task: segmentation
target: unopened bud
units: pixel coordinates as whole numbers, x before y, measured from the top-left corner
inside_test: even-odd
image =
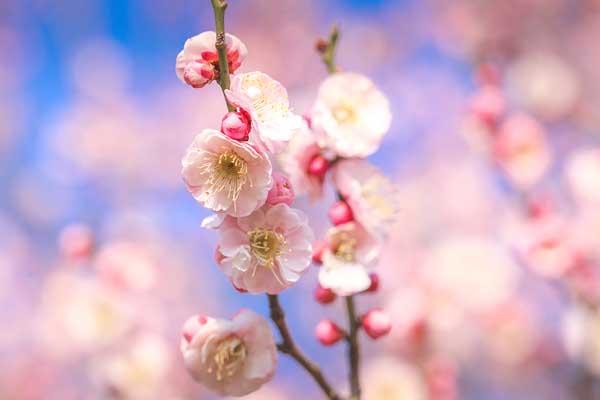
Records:
[[[353,221],[353,213],[349,205],[345,201],[341,200],[332,205],[329,210],[328,215],[332,223],[337,226],[345,223]]]
[[[183,74],[183,78],[186,83],[194,88],[201,88],[215,79],[216,73],[212,64],[204,62],[198,61],[194,61],[187,64],[184,70]]]
[[[240,141],[246,141],[248,140],[251,127],[251,119],[247,112],[241,110],[237,111],[229,112],[222,118],[221,130],[223,133],[232,139]]]
[[[315,331],[316,336],[320,343],[326,346],[330,346],[336,343],[342,339],[344,335],[342,331],[336,324],[329,320],[322,320],[317,324]]]
[[[373,309],[368,312],[363,316],[362,321],[362,325],[367,335],[374,339],[377,339],[388,334],[391,329],[391,321],[390,317],[386,313],[381,310],[377,309]]]

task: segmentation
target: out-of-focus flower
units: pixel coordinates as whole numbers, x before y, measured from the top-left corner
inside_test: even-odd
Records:
[[[159,272],[157,262],[145,247],[136,243],[123,241],[117,242],[106,244],[98,253],[94,261],[94,266],[100,277],[104,282],[117,288],[122,288],[140,291],[148,290],[152,288],[156,285],[159,278],[158,274]]]
[[[170,348],[162,337],[154,333],[144,333],[137,336],[119,351],[115,351],[92,362],[92,374],[105,391],[117,394],[117,397],[142,399],[155,397],[164,383],[164,379],[169,371]]]
[[[311,114],[312,127],[320,135],[324,145],[342,157],[365,157],[372,154],[377,150],[382,139],[389,129],[391,122],[391,114],[388,100],[367,77],[356,73],[343,72],[330,75],[320,86],[317,99]]]
[[[567,160],[566,169],[566,177],[571,190],[575,198],[581,206],[596,206],[600,204],[600,148],[588,148],[578,150],[571,154]]]
[[[428,323],[427,319],[428,315],[426,294],[422,291],[415,288],[404,288],[398,290],[386,305],[385,309],[390,315],[394,322],[394,329],[390,332],[391,338],[388,342],[404,353],[418,353],[423,350],[427,337]]]
[[[64,257],[70,260],[77,261],[87,259],[92,253],[94,246],[94,236],[91,230],[87,225],[75,224],[66,227],[61,232],[59,238],[59,248]]]
[[[569,356],[573,359],[583,363],[592,370],[594,374],[600,375],[600,316],[599,311],[580,305],[574,306],[564,315],[562,322],[562,333],[564,345]]]
[[[296,133],[301,129],[304,123],[301,117],[293,113],[290,108],[287,91],[283,85],[262,72],[251,72],[234,76],[231,82],[231,88],[226,93],[228,100],[236,106],[248,112],[252,119],[252,129],[250,133],[250,140],[258,146],[261,150],[276,153],[281,151],[292,137]]]
[[[279,162],[284,172],[289,176],[290,180],[298,195],[307,194],[313,200],[321,196],[323,188],[323,181],[328,166],[328,162],[321,154],[321,150],[313,133],[305,126],[298,133],[293,136],[284,150],[279,156]],[[315,159],[320,159],[318,168],[311,168]]]
[[[216,38],[215,32],[211,31],[207,31],[186,40],[184,48],[178,55],[176,61],[176,72],[178,77],[184,82],[195,88],[199,88],[204,86],[219,77],[218,53],[215,46]],[[247,48],[238,38],[230,34],[226,34],[225,41],[227,54],[228,68],[230,73],[235,73],[247,55]]]
[[[403,400],[407,399],[414,400],[423,400],[427,399],[427,390],[424,382],[416,369],[394,358],[388,357],[376,359],[367,364],[364,370],[363,382],[365,382],[364,389],[364,400]]]
[[[471,99],[470,106],[470,110],[476,118],[488,127],[492,128],[496,126],[498,123],[505,110],[505,102],[504,97],[500,89],[494,85],[484,85],[475,96]]]
[[[317,325],[315,329],[315,334],[320,343],[326,346],[330,346],[340,341],[344,336],[342,331],[335,323],[330,320],[321,320]]]
[[[362,318],[362,326],[366,333],[373,339],[377,339],[388,334],[392,328],[391,320],[389,315],[383,311],[378,309],[373,309],[366,313]]]
[[[428,362],[425,368],[425,377],[430,400],[458,400],[460,397],[458,387],[458,378],[457,367],[451,360],[440,357],[432,359]]]
[[[509,94],[520,104],[543,118],[554,119],[564,117],[575,108],[581,89],[578,77],[572,67],[563,58],[548,52],[530,52],[525,54],[509,66],[507,74],[507,82]]]
[[[205,207],[218,212],[222,211],[230,215],[238,217],[248,215],[264,204],[272,183],[271,174],[271,164],[267,156],[262,154],[246,143],[235,141],[215,130],[205,129],[196,137],[186,153],[182,161],[182,174],[188,189],[197,201]]]
[[[234,226],[227,226],[220,228],[220,251],[224,257],[220,264],[221,269],[231,280],[235,287],[246,290],[251,293],[263,293],[276,294],[296,283],[309,267],[312,254],[312,248],[313,234],[308,225],[306,217],[302,212],[291,208],[285,204],[278,204],[272,207],[268,206],[258,210],[246,217],[239,218]]]
[[[336,188],[342,195],[352,210],[355,219],[378,238],[384,239],[392,228],[397,216],[398,192],[396,186],[375,167],[364,160],[353,159],[355,160],[343,160],[336,164],[333,177]]]
[[[470,310],[484,310],[497,305],[506,300],[514,291],[518,282],[519,274],[518,267],[506,250],[491,240],[479,237],[462,236],[455,236],[441,242],[431,250],[422,271],[427,286],[445,297],[447,302],[454,301]]]
[[[288,178],[284,175],[280,173],[274,172],[273,175],[273,186],[269,192],[267,197],[266,204],[273,206],[280,203],[288,204],[286,205],[291,206],[295,198],[294,190]]]
[[[535,119],[524,114],[512,114],[501,125],[494,143],[493,153],[496,160],[513,183],[518,186],[527,188],[535,184],[543,177],[551,163],[551,153],[547,143],[545,130]]]
[[[232,320],[218,319],[206,317],[199,320],[196,331],[190,336],[186,336],[181,339],[181,349],[186,367],[194,379],[213,391],[221,395],[242,396],[255,391],[272,378],[277,361],[277,351],[272,333],[267,321],[257,314],[249,310],[241,310]],[[196,316],[191,319],[200,319]]]
[[[361,226],[353,221],[348,223],[331,228],[327,234],[327,246],[322,253],[322,265],[319,272],[319,283],[325,288],[329,288],[342,297],[367,290],[372,283],[368,273],[368,269],[376,261],[380,249],[379,242]]]

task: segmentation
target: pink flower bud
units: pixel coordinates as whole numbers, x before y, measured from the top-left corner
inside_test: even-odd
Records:
[[[295,196],[294,191],[291,184],[289,180],[286,176],[282,174],[277,172],[273,172],[273,185],[268,194],[266,202],[270,205],[275,205],[281,203],[287,204],[289,207],[294,202]]]
[[[367,292],[375,292],[378,290],[380,282],[379,275],[375,273],[370,273],[369,276],[371,281],[371,285],[369,287],[366,291]]]
[[[182,330],[182,336],[188,343],[192,341],[193,338],[197,332],[201,327],[203,325],[207,322],[207,317],[201,315],[197,315],[189,318],[184,324]]]
[[[186,83],[194,88],[201,88],[215,79],[216,75],[215,70],[212,64],[206,62],[198,61],[192,61],[186,65],[183,74],[183,79]]]
[[[391,322],[390,318],[386,313],[381,310],[377,309],[373,309],[368,312],[363,316],[362,321],[362,325],[365,331],[371,338],[376,339],[386,335],[390,332],[391,328]]]
[[[333,302],[336,298],[337,297],[336,295],[331,289],[322,287],[319,283],[314,292],[314,297],[317,302],[321,304],[329,304]]]
[[[322,257],[323,253],[328,246],[328,243],[324,241],[319,241],[314,243],[313,244],[313,250],[312,259],[313,263],[318,264],[318,265],[322,264]]]
[[[246,111],[240,109],[239,111],[229,112],[222,118],[221,131],[226,135],[232,139],[240,141],[246,141],[248,140],[251,127],[251,119],[249,115]]]
[[[351,208],[345,201],[341,200],[332,205],[328,213],[330,219],[333,224],[337,226],[345,223],[353,221],[353,214]]]
[[[315,331],[316,336],[320,343],[326,346],[330,346],[336,343],[344,337],[343,332],[336,324],[329,320],[321,320],[317,325]]]
[[[329,167],[330,162],[320,154],[318,154],[313,157],[309,163],[307,170],[309,174],[313,175],[321,179],[323,179]]]
[[[91,230],[87,226],[78,224],[69,226],[62,230],[59,239],[59,247],[63,256],[72,261],[82,260],[90,257],[94,249],[94,236]]]

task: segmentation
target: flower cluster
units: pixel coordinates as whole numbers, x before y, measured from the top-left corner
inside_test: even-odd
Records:
[[[195,200],[215,214],[203,220],[202,227],[218,230],[220,240],[214,259],[237,291],[245,293],[276,295],[298,282],[312,262],[321,265],[316,298],[321,303],[332,303],[336,297],[377,291],[379,277],[369,271],[377,261],[381,247],[396,217],[396,188],[379,170],[364,159],[376,151],[390,127],[391,115],[388,100],[367,77],[354,73],[337,72],[331,75],[322,83],[312,109],[304,119],[291,110],[286,87],[263,72],[235,73],[246,56],[246,46],[234,36],[226,34],[225,49],[216,43],[217,33],[205,32],[188,40],[176,61],[177,75],[188,85],[198,88],[218,79],[230,111],[222,117],[220,130],[203,129],[189,146],[182,161],[183,180]],[[232,322],[204,317],[192,317],[184,327],[181,347],[188,370],[195,379],[220,394],[240,396],[252,392],[272,377],[276,359],[275,343],[265,321],[260,316],[243,311]],[[296,195],[308,194],[314,199],[321,196],[327,175],[330,177],[339,199],[328,211],[333,226],[313,251],[313,234],[303,213],[291,207]],[[370,337],[376,339],[387,334],[391,327],[390,319],[382,310],[374,309],[363,315],[359,324]],[[332,321],[324,320],[317,326],[316,337],[325,345],[334,344],[347,335]],[[219,55],[226,55],[231,79],[220,80]],[[356,330],[353,326],[349,341],[356,341]],[[277,161],[283,173],[277,172]]]

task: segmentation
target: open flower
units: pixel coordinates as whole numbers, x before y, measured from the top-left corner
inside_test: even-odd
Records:
[[[257,390],[266,382],[272,378],[277,361],[277,352],[274,339],[267,321],[263,318],[250,310],[241,310],[232,320],[218,319],[200,316],[191,317],[185,324],[180,346],[186,367],[188,371],[194,379],[220,395],[243,396]]]
[[[343,72],[331,75],[322,83],[319,89],[318,96],[311,115],[313,128],[322,135],[324,145],[343,157],[366,157],[376,151],[383,137],[390,128],[391,120],[391,114],[388,100],[367,77],[356,73]]]
[[[264,203],[272,183],[271,174],[271,164],[268,158],[246,143],[236,141],[231,139],[219,132],[211,129],[205,129],[196,137],[186,153],[182,161],[182,174],[188,189],[199,203],[214,211],[221,211],[234,217],[247,216]]]
[[[312,173],[310,167],[315,157],[320,157],[321,149],[317,142],[317,139],[304,122],[304,127],[296,134],[292,137],[284,151],[281,152],[278,158],[283,171],[287,174],[295,190],[297,195],[306,193],[312,200],[322,196],[324,175]]]
[[[375,167],[370,164],[365,160],[355,159],[341,161],[336,164],[333,177],[336,188],[342,195],[352,210],[354,218],[368,230],[380,239],[384,238],[389,232],[395,221],[397,214],[397,187]]]
[[[340,296],[348,296],[368,289],[371,284],[368,270],[376,260],[379,254],[380,247],[378,241],[356,222],[350,222],[330,228],[327,234],[327,245],[322,254],[322,266],[319,273],[319,282],[322,287],[330,289]]]
[[[178,55],[176,61],[176,72],[178,77],[184,82],[195,88],[202,87],[213,80],[218,79],[219,75],[218,54],[215,45],[216,39],[216,35],[214,31],[206,31],[187,40],[184,45],[184,49]],[[247,48],[238,38],[230,34],[226,34],[225,38],[227,55],[228,67],[230,73],[234,73],[240,66],[247,54]]]
[[[279,152],[296,132],[302,127],[303,121],[301,117],[293,113],[290,108],[287,92],[283,85],[262,72],[251,72],[233,76],[230,89],[226,91],[227,99],[250,114],[252,121],[252,128],[249,139],[263,150],[271,152]]]
[[[297,282],[311,264],[313,234],[308,225],[305,215],[299,211],[291,208],[283,203],[274,206],[266,206],[257,210],[249,216],[238,219],[236,226],[225,225],[220,228],[220,252],[224,258],[220,261],[220,266],[224,273],[229,277],[236,288],[246,290],[251,293],[263,293],[276,294]]]

